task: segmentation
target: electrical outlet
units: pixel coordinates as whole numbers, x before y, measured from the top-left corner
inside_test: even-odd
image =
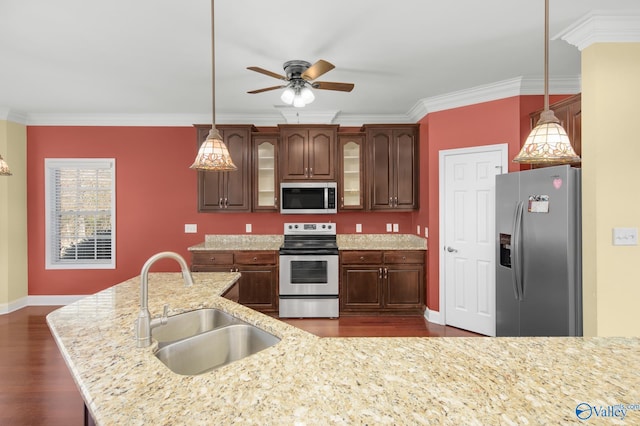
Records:
[[[197,233],[197,224],[185,224],[184,227],[184,232],[187,233]]]
[[[388,223],[386,225],[386,232],[392,232],[392,224]]]
[[[613,245],[618,246],[634,246],[638,244],[638,228],[613,228]]]
[[[397,232],[395,233],[399,232],[399,224],[393,224],[393,232]]]
[[[356,224],[355,229],[357,234],[358,233],[362,233],[362,224]]]
[[[247,233],[251,233],[252,231],[252,224],[246,224],[245,227],[245,232]]]

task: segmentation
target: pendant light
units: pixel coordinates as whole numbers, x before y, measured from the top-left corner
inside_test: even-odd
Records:
[[[5,161],[0,154],[0,176],[11,176],[12,174],[10,171],[8,164]]]
[[[542,164],[547,165],[556,164],[575,163],[581,161],[580,157],[576,154],[572,146],[564,128],[560,125],[560,121],[549,107],[549,78],[548,74],[549,62],[549,0],[545,0],[545,26],[544,67],[544,108],[539,120],[527,138],[519,153],[513,160],[513,162],[528,164]]]
[[[212,54],[212,128],[207,137],[200,147],[194,163],[189,167],[199,171],[234,171],[238,169],[233,162],[226,146],[219,132],[215,126],[215,56],[214,25],[214,0],[211,0],[211,32]]]

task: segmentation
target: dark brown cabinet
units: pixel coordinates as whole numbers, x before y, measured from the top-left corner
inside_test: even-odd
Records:
[[[226,212],[251,211],[251,132],[256,129],[251,125],[220,125],[216,127],[219,131],[228,149],[232,159],[238,170],[229,172],[198,172],[198,212]],[[197,125],[197,139],[198,147],[205,139],[211,127],[210,125]]]
[[[192,262],[191,271],[196,272],[238,272],[242,275],[236,285],[237,302],[253,309],[266,313],[273,313],[278,311],[278,256],[276,251],[193,251],[192,256]]]
[[[425,287],[424,276],[424,251],[386,251],[368,250],[366,251],[344,251],[340,253],[341,261],[340,306],[341,314],[381,313],[386,314],[422,314],[424,310],[424,291]]]
[[[550,105],[550,108],[558,119],[565,130],[573,148],[577,155],[581,157],[581,94],[577,94],[554,104]],[[530,115],[531,121],[531,128],[533,129],[539,120],[542,110],[534,112]],[[579,168],[581,163],[576,163],[571,165]]]
[[[335,166],[336,161],[337,125],[310,126],[306,125],[280,125],[280,145],[279,149],[281,176],[281,180],[327,180],[332,181],[336,179]]]
[[[368,206],[370,210],[388,210],[409,211],[416,210],[419,206],[419,184],[419,156],[418,125],[365,125],[364,129],[366,133],[368,148],[367,174],[369,191]]]

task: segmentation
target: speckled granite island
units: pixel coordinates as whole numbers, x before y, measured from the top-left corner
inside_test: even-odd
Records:
[[[429,424],[472,425],[581,423],[575,412],[588,406],[592,415],[589,424],[640,424],[640,338],[320,338],[218,296],[238,279],[238,273],[194,273],[195,286],[186,288],[179,273],[151,273],[149,280],[149,308],[153,317],[160,316],[164,302],[170,305],[169,315],[204,307],[218,307],[283,339],[274,346],[217,370],[197,376],[181,376],[172,372],[153,356],[154,347],[136,349],[133,327],[139,308],[139,278],[134,278],[52,312],[46,319],[94,420],[101,425],[198,425],[233,424],[278,425]],[[609,408],[612,416],[618,404],[624,405],[626,418],[601,418]]]

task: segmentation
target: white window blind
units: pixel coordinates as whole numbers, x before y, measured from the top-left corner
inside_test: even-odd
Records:
[[[46,269],[104,269],[115,268],[115,159],[45,159],[46,234]]]

